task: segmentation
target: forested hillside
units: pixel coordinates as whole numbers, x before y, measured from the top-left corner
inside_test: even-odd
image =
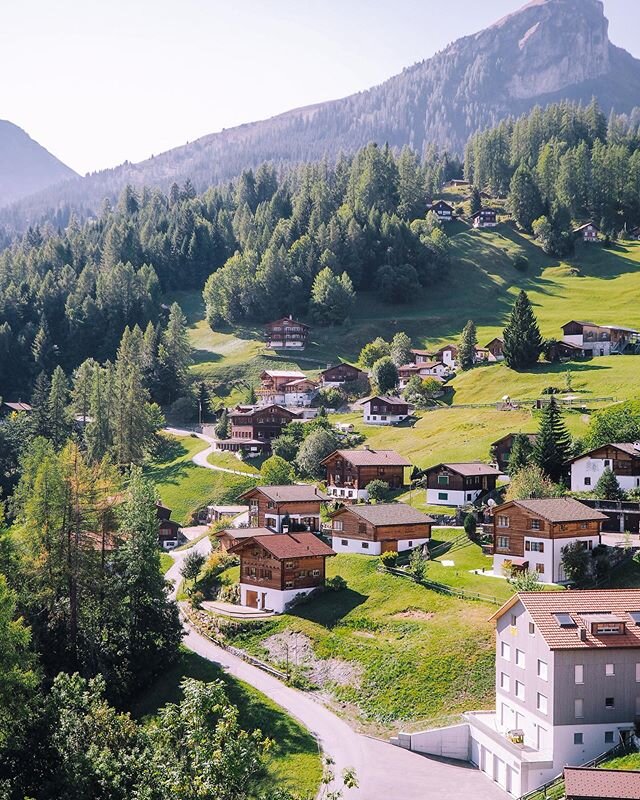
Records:
[[[191,180],[198,192],[267,161],[277,168],[325,159],[333,163],[341,153],[352,153],[372,141],[399,149],[408,144],[421,155],[431,146],[461,155],[469,136],[510,116],[518,116],[536,106],[566,100],[588,103],[594,95],[607,115],[611,109],[627,114],[629,123],[637,129],[640,118],[637,108],[640,96],[640,62],[608,40],[608,24],[599,0],[539,0],[480,32],[460,39],[432,57],[411,66],[380,85],[342,99],[297,109],[267,120],[247,124],[209,135],[136,164],[129,162],[39,194],[0,215],[0,220],[21,229],[25,219],[40,220],[44,215],[64,224],[70,209],[82,216],[96,214],[104,197],[115,199],[126,184],[158,187],[167,192],[172,182]]]

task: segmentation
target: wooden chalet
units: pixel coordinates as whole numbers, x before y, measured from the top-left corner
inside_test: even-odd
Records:
[[[410,352],[412,361],[416,364],[420,364],[430,362],[437,360],[433,352],[425,350],[417,349],[411,349]]]
[[[490,354],[495,361],[499,361],[504,359],[504,343],[502,339],[498,337],[496,337],[486,344],[485,348]]]
[[[404,365],[398,368],[398,385],[401,390],[406,387],[410,378],[416,375],[423,379],[432,378],[443,385],[449,375],[449,369],[440,362],[424,362],[419,364],[410,364]]]
[[[332,547],[337,552],[361,553],[367,555],[377,555],[387,551],[399,552],[423,545],[431,539],[431,528],[434,523],[432,518],[404,503],[380,503],[371,505],[367,504],[359,504],[344,506],[331,514],[332,524]]]
[[[563,342],[583,351],[588,355],[593,357],[604,356],[615,354],[636,353],[640,347],[640,331],[617,325],[602,325],[590,322],[572,320],[562,326],[563,334]]]
[[[500,471],[492,466],[478,461],[459,463],[441,463],[427,469],[424,473],[427,490],[427,504],[461,507],[473,503],[482,496],[495,490]]]
[[[8,416],[13,413],[29,413],[33,410],[29,404],[21,402],[0,402],[0,416]]]
[[[251,454],[269,453],[271,449],[271,441],[281,435],[283,428],[292,421],[301,420],[301,414],[295,410],[275,404],[261,406],[236,406],[228,415],[231,432],[230,439],[216,441],[216,449],[226,451],[236,452],[241,450]]]
[[[458,351],[458,347],[453,344],[447,344],[437,350],[434,356],[435,359],[440,361],[452,370],[456,370]]]
[[[444,200],[439,200],[436,202],[431,204],[427,207],[427,211],[435,213],[438,218],[443,222],[449,222],[455,219],[455,210],[453,206]]]
[[[245,500],[249,506],[249,525],[255,527],[267,527],[282,533],[285,528],[314,531],[320,530],[320,506],[326,499],[316,486],[308,484],[294,484],[278,486],[257,486],[242,494],[240,499]]]
[[[583,242],[590,243],[597,242],[599,238],[600,229],[591,221],[573,230],[574,236],[582,238]]]
[[[269,610],[280,614],[298,597],[306,595],[323,586],[325,581],[325,564],[327,558],[336,555],[332,549],[313,533],[297,533],[258,535],[242,539],[230,548],[228,552],[239,555],[240,561],[240,592],[242,605],[260,610]]]
[[[521,570],[538,572],[540,582],[551,583],[562,582],[566,578],[562,565],[562,552],[565,545],[578,541],[587,549],[591,550],[599,544],[602,523],[607,519],[605,515],[571,498],[545,498],[543,499],[516,500],[505,503],[493,509],[494,573],[501,574],[507,569],[514,567]]]
[[[407,418],[409,411],[408,405],[402,398],[383,396],[379,395],[363,399],[359,403],[363,408],[363,421],[368,424],[381,425],[391,425],[396,424]]]
[[[306,346],[310,329],[309,325],[293,319],[291,315],[266,324],[265,327],[265,338],[266,346],[272,349],[294,349],[303,350]]]
[[[318,384],[305,376],[304,372],[287,370],[264,370],[260,376],[261,384],[256,393],[260,399],[261,404],[268,405],[278,405],[299,407],[308,406],[318,390]]]
[[[407,459],[392,450],[376,450],[366,447],[362,449],[347,449],[334,451],[321,462],[326,470],[327,497],[345,502],[368,501],[367,485],[374,480],[383,480],[393,489],[399,489],[406,485],[406,469],[412,465]]]
[[[568,462],[571,470],[571,491],[582,492],[593,491],[600,478],[606,469],[612,470],[621,488],[625,491],[632,491],[640,488],[640,441],[632,443],[609,443],[576,456]]]
[[[336,387],[359,380],[367,378],[367,373],[359,368],[347,363],[342,363],[337,365],[328,367],[324,370],[320,372],[319,377],[320,382],[323,387]]]
[[[498,223],[497,218],[497,213],[496,209],[490,208],[482,208],[474,213],[471,218],[473,227],[477,229],[496,227]]]
[[[249,527],[245,528],[228,528],[217,532],[215,535],[219,542],[222,550],[227,552],[233,547],[241,541],[252,537],[261,536],[275,535],[277,532],[265,527],[256,527],[252,528]]]
[[[491,444],[491,454],[501,472],[505,472],[507,468],[513,444],[515,439],[521,433],[508,433]],[[537,433],[525,433],[521,435],[525,435],[533,446],[537,438]]]
[[[165,550],[169,550],[178,546],[180,539],[180,525],[171,519],[171,509],[157,502],[156,505],[159,525],[158,532],[159,545]]]

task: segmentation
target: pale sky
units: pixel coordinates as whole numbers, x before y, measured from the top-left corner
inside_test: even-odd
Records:
[[[137,161],[226,127],[263,118],[300,106],[344,96],[380,83],[403,68],[428,57],[458,37],[477,31],[523,5],[525,0],[235,0],[0,0],[0,117],[17,124],[68,165],[82,173],[116,165],[126,160]],[[612,41],[640,57],[640,0],[604,0]]]

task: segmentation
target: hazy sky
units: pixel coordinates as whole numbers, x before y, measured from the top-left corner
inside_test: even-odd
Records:
[[[475,32],[523,5],[525,0],[227,0],[0,0],[0,117],[16,123],[57,156],[80,173],[117,165],[125,160],[138,161],[211,132],[269,116],[302,105],[343,96],[376,84],[411,64],[428,57],[458,37]],[[604,0],[612,40],[640,58],[640,0]]]

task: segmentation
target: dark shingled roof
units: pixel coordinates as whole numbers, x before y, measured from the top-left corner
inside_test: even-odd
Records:
[[[216,537],[222,537],[223,535],[227,535],[237,540],[261,536],[277,535],[270,528],[262,527],[255,527],[253,528],[230,528],[224,529],[216,533]]]
[[[501,474],[499,470],[483,462],[466,462],[462,463],[441,463],[427,469],[427,473],[441,467],[445,467],[458,474],[468,477],[487,475],[493,475],[497,476]]]
[[[572,498],[539,498],[541,499],[519,500],[511,501],[512,503],[533,513],[552,523],[561,522],[606,520],[607,516]]]
[[[598,798],[604,800],[638,800],[640,796],[640,771],[573,767],[565,767],[564,771],[565,785],[565,792],[568,797],[576,800],[583,798],[591,800]]]
[[[317,536],[308,532],[301,533],[277,534],[254,536],[244,540],[230,548],[230,552],[238,552],[253,541],[269,552],[276,558],[280,560],[290,558],[313,556],[332,556],[336,553]]]
[[[617,443],[611,442],[584,452],[570,460],[566,463],[572,463],[606,447],[611,447],[617,449],[630,455],[633,457],[640,458],[640,447],[636,447],[635,443]]]
[[[275,502],[320,502],[326,500],[325,496],[320,493],[316,486],[305,484],[295,484],[293,485],[257,486],[244,493],[241,498],[248,497],[256,492],[260,492],[270,499]]]
[[[358,466],[411,466],[411,462],[393,450],[377,450],[364,448],[362,449],[353,449],[337,450],[324,459],[321,463],[325,463],[336,454],[353,465]]]
[[[340,509],[331,516],[336,516],[342,512],[353,513],[375,526],[384,526],[435,523],[433,519],[422,512],[415,509],[405,503],[399,502],[398,503],[372,504],[358,504]]]

